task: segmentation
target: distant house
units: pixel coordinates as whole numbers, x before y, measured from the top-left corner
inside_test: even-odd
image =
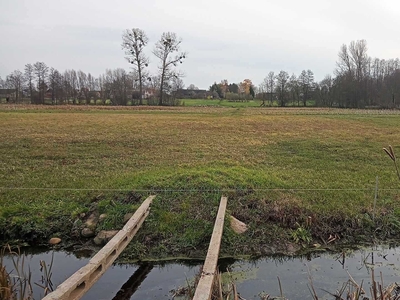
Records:
[[[14,89],[0,89],[0,99],[6,99],[7,104],[10,100],[14,100],[15,101],[17,95],[17,91]]]
[[[176,97],[179,98],[183,99],[187,98],[196,99],[206,99],[209,93],[205,90],[193,89],[179,89],[176,94]]]
[[[143,98],[146,99],[153,98],[157,96],[158,92],[158,90],[153,88],[145,88],[143,91]]]

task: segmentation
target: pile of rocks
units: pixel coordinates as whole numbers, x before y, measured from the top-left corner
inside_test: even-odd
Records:
[[[73,232],[76,232],[80,237],[87,238],[93,238],[94,243],[99,246],[103,246],[117,234],[120,230],[101,230],[96,233],[96,229],[100,223],[104,221],[108,216],[105,214],[100,214],[96,211],[88,214],[82,213],[79,217],[74,223]],[[54,245],[61,243],[61,239],[57,237],[54,237],[49,240],[49,244]],[[124,217],[124,225],[133,215],[133,213],[127,213]]]

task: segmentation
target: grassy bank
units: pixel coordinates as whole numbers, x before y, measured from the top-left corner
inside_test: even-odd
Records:
[[[71,228],[81,215],[94,209],[108,216],[97,229],[121,228],[124,214],[135,209],[147,195],[158,194],[145,226],[131,245],[130,255],[155,256],[177,254],[200,255],[206,251],[221,193],[229,196],[228,209],[230,213],[250,226],[249,231],[238,237],[227,226],[221,251],[227,254],[260,254],[284,248],[298,237],[299,243],[327,242],[330,236],[337,236],[342,240],[370,240],[373,234],[379,238],[388,238],[400,233],[399,183],[391,161],[381,149],[391,143],[400,155],[400,115],[394,111],[335,110],[319,109],[213,108],[180,107],[176,108],[137,108],[0,106],[0,234],[3,241],[18,240],[32,243],[46,240],[54,234],[68,240],[71,236]],[[379,176],[379,197],[372,221],[375,176]],[[306,226],[307,216],[312,216],[312,226]]]

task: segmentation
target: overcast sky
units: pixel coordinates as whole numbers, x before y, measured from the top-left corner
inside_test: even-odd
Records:
[[[230,82],[239,82],[249,77],[257,86],[269,72],[283,70],[297,75],[304,69],[312,69],[317,80],[321,80],[325,75],[333,73],[338,51],[342,44],[348,44],[353,40],[367,39],[369,56],[392,59],[400,56],[400,1],[394,0],[249,0],[204,0],[200,1],[182,0],[0,0],[0,75],[3,79],[15,69],[23,70],[25,64],[43,60],[47,65],[62,71],[66,69],[80,69],[98,77],[107,68],[130,68],[121,49],[121,35],[125,29],[137,27],[143,29],[150,38],[148,50],[151,61],[151,70],[156,71],[158,60],[150,53],[163,32],[172,31],[182,38],[181,49],[188,52],[188,57],[180,67],[185,74],[184,82],[187,86],[192,83],[201,88],[207,88],[215,81],[226,79]]]

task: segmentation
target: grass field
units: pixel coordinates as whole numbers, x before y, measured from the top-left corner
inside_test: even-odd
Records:
[[[227,226],[222,250],[230,254],[250,254],[267,252],[266,245],[278,240],[290,242],[296,229],[304,227],[314,240],[326,241],[331,234],[337,234],[348,241],[352,237],[366,240],[378,228],[378,238],[387,238],[400,232],[399,182],[394,171],[393,163],[381,149],[391,143],[400,156],[400,113],[395,111],[255,108],[135,107],[129,108],[14,106],[1,105],[0,110],[0,229],[3,240],[43,240],[55,234],[67,239],[73,223],[82,212],[88,212],[94,205],[108,216],[99,230],[121,227],[123,214],[135,209],[143,198],[152,193],[158,194],[146,226],[130,247],[142,256],[156,256],[160,254],[189,253],[206,250],[212,228],[220,195],[225,194],[229,196],[228,211],[251,226],[244,236],[236,236]],[[372,221],[375,177],[379,176],[379,197]],[[314,225],[306,227],[307,216],[312,216]]]

